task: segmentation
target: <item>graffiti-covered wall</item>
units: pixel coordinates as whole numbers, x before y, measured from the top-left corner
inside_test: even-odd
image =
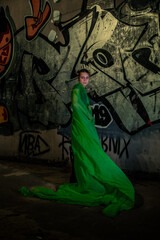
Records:
[[[73,156],[70,142],[71,108],[70,96],[72,87],[77,83],[77,71],[85,67],[91,72],[91,78],[87,90],[90,100],[97,130],[104,150],[121,168],[133,171],[160,172],[160,151],[159,147],[160,129],[160,46],[159,22],[160,6],[159,0],[105,0],[27,0],[23,1],[17,0],[0,0],[0,156],[22,158],[41,158],[51,161],[66,161],[70,162]]]

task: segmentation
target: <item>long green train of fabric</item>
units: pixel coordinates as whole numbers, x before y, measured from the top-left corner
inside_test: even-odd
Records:
[[[110,217],[115,217],[119,212],[133,208],[135,200],[135,192],[132,183],[124,173],[109,157],[104,151],[101,145],[95,126],[95,122],[92,115],[92,111],[86,91],[82,84],[78,83],[73,87],[71,97],[72,118],[71,131],[71,141],[74,159],[74,165],[77,183],[66,183],[60,186],[56,192],[51,189],[38,186],[30,190],[28,190],[24,185],[19,191],[25,196],[34,196],[55,201],[60,203],[84,205],[85,206],[95,206],[104,205],[103,213]]]

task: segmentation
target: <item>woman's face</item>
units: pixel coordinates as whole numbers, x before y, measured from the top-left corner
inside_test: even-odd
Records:
[[[89,82],[90,78],[89,74],[86,72],[81,72],[79,78],[78,78],[80,83],[85,87],[86,87]]]

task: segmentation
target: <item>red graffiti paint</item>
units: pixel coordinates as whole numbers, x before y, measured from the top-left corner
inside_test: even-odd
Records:
[[[48,2],[46,2],[44,9],[44,11],[41,11],[40,7],[41,3],[41,0],[30,0],[31,5],[33,13],[33,16],[27,16],[25,19],[26,32],[26,36],[27,40],[31,40],[35,38],[44,26],[49,18],[51,13],[51,8]]]
[[[7,109],[3,106],[0,106],[0,124],[5,123],[3,122],[8,122],[8,113]]]
[[[148,120],[147,124],[151,126],[153,124]]]
[[[4,74],[7,69],[8,69],[9,65],[12,55],[12,37],[11,28],[9,22],[4,18],[5,19],[3,23],[6,30],[4,32],[3,29],[0,31],[0,77]]]

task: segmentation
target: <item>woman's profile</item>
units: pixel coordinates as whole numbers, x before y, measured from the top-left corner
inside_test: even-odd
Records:
[[[109,157],[103,150],[95,126],[95,122],[92,115],[92,111],[87,93],[85,88],[90,80],[90,72],[86,69],[80,69],[78,76],[78,83],[73,88],[71,94],[72,121],[71,128],[71,142],[74,159],[74,168],[77,181],[78,182],[62,184],[56,192],[50,189],[38,187],[36,187],[29,191],[24,186],[21,189],[22,194],[27,195],[37,196],[42,198],[53,199],[59,202],[89,206],[105,205],[103,212],[108,216],[113,217],[119,212],[133,208],[135,199],[135,192],[132,184],[124,173]]]

